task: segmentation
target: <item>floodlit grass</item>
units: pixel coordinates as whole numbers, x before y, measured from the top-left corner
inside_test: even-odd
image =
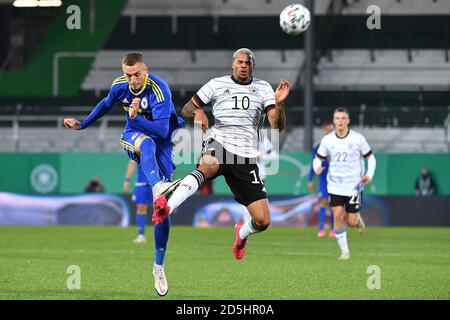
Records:
[[[348,230],[348,238],[351,255],[350,261],[338,261],[339,249],[334,238],[317,239],[315,229],[271,228],[250,238],[246,256],[242,261],[236,261],[232,254],[231,247],[234,241],[233,228],[199,229],[175,226],[171,231],[165,267],[170,289],[166,297],[160,298],[155,294],[151,272],[154,255],[151,226],[147,231],[148,244],[132,244],[137,228],[99,227],[0,227],[0,299],[193,299],[197,300],[224,299],[290,300],[295,299],[450,299],[450,228],[368,228],[363,235],[358,235],[355,230]],[[69,265],[78,265],[81,271],[81,290],[71,290],[67,289],[67,280],[72,275],[66,272]],[[381,289],[371,289],[367,287],[368,278],[372,275],[367,272],[370,265],[379,266],[381,274]]]

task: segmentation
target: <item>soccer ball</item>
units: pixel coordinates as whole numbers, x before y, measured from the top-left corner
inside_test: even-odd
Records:
[[[291,4],[282,11],[280,15],[280,26],[284,32],[290,35],[298,35],[303,32],[307,30],[311,20],[311,16],[309,10],[301,4]]]

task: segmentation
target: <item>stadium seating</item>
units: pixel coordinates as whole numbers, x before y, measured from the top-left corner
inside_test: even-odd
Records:
[[[362,90],[387,88],[392,90],[407,89],[417,90],[421,87],[430,90],[446,90],[450,85],[450,62],[445,60],[444,50],[415,50],[409,55],[407,50],[332,50],[329,56],[322,57],[318,65],[317,85],[319,89],[340,89],[344,87]]]
[[[368,7],[375,4],[380,7],[382,15],[394,15],[444,15],[450,13],[450,2],[445,0],[377,0],[376,2],[368,0],[347,0],[347,6],[343,9],[342,14],[346,15],[365,14]]]
[[[125,16],[156,16],[173,15],[180,16],[184,15],[189,16],[198,16],[213,15],[222,16],[251,15],[269,16],[281,11],[283,8],[292,3],[292,0],[248,0],[244,1],[238,0],[167,0],[163,2],[156,0],[129,0],[122,13]],[[365,15],[367,8],[371,5],[375,4],[380,7],[382,14],[393,15],[442,15],[450,13],[450,2],[443,0],[408,0],[404,1],[394,0],[378,0],[375,2],[368,0],[347,0],[342,7],[341,14],[346,15]],[[330,5],[334,5],[331,0],[315,1],[315,14],[322,15],[326,13]],[[296,1],[299,3],[305,3],[305,1]]]
[[[198,51],[176,50],[147,50],[142,52],[149,65],[151,71],[163,77],[170,85],[173,90],[196,90],[215,75],[231,74],[231,58],[234,51],[228,50],[204,50]],[[281,78],[287,79],[294,84],[297,79],[299,71],[298,66],[303,64],[303,51],[299,50],[260,50],[255,51],[257,67],[257,76],[276,86]],[[122,58],[128,51],[116,50],[107,50],[99,52],[91,69],[81,86],[83,90],[108,90],[113,79],[121,75],[118,66]]]
[[[450,86],[450,61],[445,60],[444,50],[415,50],[410,53],[406,50],[332,50],[330,54],[321,58],[318,64],[318,70],[315,81],[319,90],[339,89],[343,88],[361,90],[367,89],[372,90],[388,89],[395,90],[417,90],[421,88],[427,90],[444,90]],[[149,63],[152,71],[162,76],[171,86],[175,90],[194,90],[210,79],[212,74],[229,74],[232,51],[228,50],[200,50],[196,51],[178,50],[147,50],[142,52]],[[275,85],[283,78],[295,83],[298,77],[304,58],[303,50],[256,50],[257,64],[256,75]],[[117,65],[121,58],[127,52],[122,50],[100,51],[89,73],[83,82],[82,89],[87,90],[106,90],[110,87],[112,79],[120,75]]]
[[[272,15],[276,12],[280,12],[285,7],[291,4],[292,0],[279,0],[275,1],[269,0],[211,0],[207,1],[201,0],[167,0],[162,2],[157,0],[129,0],[122,14],[125,16],[162,16],[167,15],[184,16],[201,16],[210,15],[225,16],[248,15],[263,16]],[[316,14],[324,14],[332,0],[322,0],[316,2],[315,10]],[[298,1],[301,3],[305,1]]]
[[[163,77],[170,85],[174,102],[178,111],[199,87],[211,78],[230,73],[231,54],[239,47],[250,47],[256,54],[255,76],[267,80],[274,88],[282,77],[296,86],[290,95],[286,111],[288,116],[289,128],[282,142],[284,150],[303,150],[303,90],[304,36],[292,37],[282,33],[277,21],[280,10],[293,1],[286,0],[165,0],[129,0],[123,8],[120,17],[105,40],[94,42],[103,44],[89,70],[84,76],[78,97],[51,101],[34,97],[8,97],[0,102],[0,128],[7,138],[0,143],[0,150],[35,150],[56,151],[62,150],[111,151],[121,150],[116,141],[123,122],[123,110],[119,107],[113,108],[104,127],[89,128],[94,134],[74,135],[61,127],[60,120],[62,116],[71,115],[82,118],[109,89],[114,78],[121,76],[119,61],[126,52],[139,51],[143,53],[151,71]],[[314,81],[316,86],[313,120],[315,127],[329,119],[335,107],[344,106],[350,109],[353,125],[367,131],[368,139],[372,139],[377,150],[436,151],[448,150],[447,143],[439,138],[427,144],[423,137],[445,136],[444,121],[449,115],[450,89],[450,2],[442,0],[377,0],[382,13],[380,30],[369,31],[366,27],[368,0],[351,0],[341,1],[323,0],[315,2],[316,45],[317,49]],[[68,83],[75,87],[71,72],[61,72],[61,89]],[[417,145],[408,140],[397,139],[397,130],[404,136],[418,137]],[[59,144],[59,137],[67,138],[68,146]],[[35,136],[42,137],[41,141],[32,141]],[[75,48],[85,47],[81,41]],[[52,121],[45,120],[45,116],[53,117]]]

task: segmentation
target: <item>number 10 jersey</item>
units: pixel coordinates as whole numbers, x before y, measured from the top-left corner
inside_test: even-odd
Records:
[[[247,158],[254,158],[259,155],[258,148],[259,132],[263,125],[265,115],[275,107],[275,94],[273,89],[268,82],[254,77],[247,83],[243,84],[237,82],[233,77],[229,75],[212,79],[200,88],[200,89],[192,99],[198,108],[211,102],[214,121],[214,125],[208,137],[218,141],[229,152]]]

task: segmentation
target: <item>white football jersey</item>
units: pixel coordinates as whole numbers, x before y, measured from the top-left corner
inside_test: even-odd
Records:
[[[226,150],[232,153],[243,157],[254,158],[258,156],[258,145],[259,131],[262,127],[266,113],[271,109],[270,106],[275,106],[275,94],[273,89],[268,82],[254,77],[249,84],[239,84],[229,75],[212,79],[201,88],[196,95],[203,103],[193,100],[197,104],[206,104],[211,103],[215,123],[208,138],[212,138],[221,143]]]
[[[330,194],[345,196],[353,196],[357,188],[362,189],[360,182],[365,173],[364,157],[371,154],[371,149],[364,136],[350,129],[348,135],[343,138],[339,138],[334,131],[323,138],[318,149],[317,153],[320,157],[329,158],[329,170],[327,176],[327,189]]]

